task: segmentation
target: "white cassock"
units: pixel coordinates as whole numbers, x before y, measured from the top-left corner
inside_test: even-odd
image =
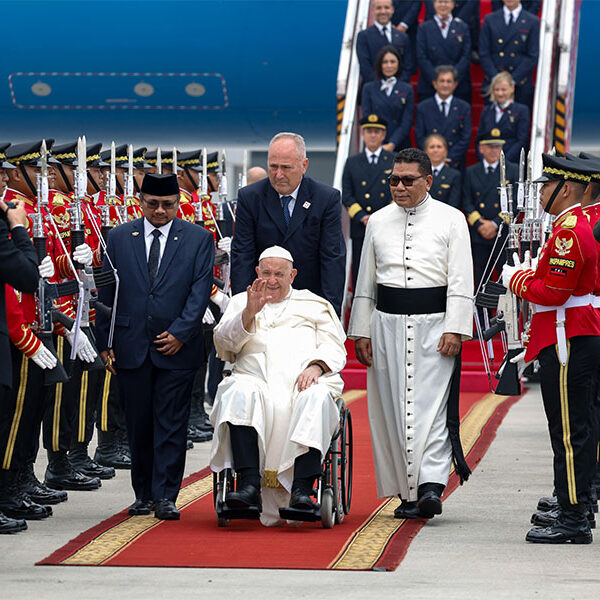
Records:
[[[234,468],[228,424],[253,427],[258,433],[263,509],[260,521],[266,525],[281,524],[277,508],[288,505],[293,478],[294,460],[312,447],[325,454],[339,422],[339,414],[334,400],[343,391],[343,382],[339,373],[346,363],[345,334],[331,303],[307,290],[291,290],[284,302],[268,304],[256,315],[252,332],[243,328],[242,315],[247,299],[246,291],[234,296],[214,332],[215,347],[220,358],[233,363],[232,375],[223,379],[218,388],[211,417],[215,429],[209,466],[217,473],[225,468]],[[295,380],[311,362],[318,360],[327,364],[331,372],[320,377],[318,383],[299,393]]]
[[[446,411],[451,379],[456,358],[444,357],[436,350],[443,333],[460,333],[463,340],[471,338],[473,313],[473,272],[469,234],[465,218],[460,211],[432,198],[428,195],[417,207],[405,209],[393,203],[373,214],[367,225],[348,333],[349,338],[371,338],[374,364],[368,370],[367,381],[369,417],[379,498],[399,495],[406,501],[417,501],[418,485],[429,482],[447,485],[452,460],[452,450],[446,422]],[[392,314],[376,309],[378,284],[393,288],[432,288],[448,286],[444,312],[425,314]]]

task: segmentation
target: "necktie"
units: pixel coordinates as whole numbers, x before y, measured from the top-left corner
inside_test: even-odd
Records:
[[[436,177],[439,173],[439,169],[434,169],[433,172],[433,176]]]
[[[446,103],[447,102],[443,101],[441,103],[441,113],[445,118],[446,114]]]
[[[515,20],[514,19],[514,15],[511,11],[509,15],[508,25],[509,27],[514,24]]]
[[[382,34],[386,41],[389,42],[389,38],[387,34],[387,27],[383,27],[381,31]]]
[[[489,165],[487,169],[488,175],[489,175],[493,174],[495,171],[494,167],[490,166]]]
[[[440,19],[441,21],[441,27],[442,31],[445,30],[445,29],[447,25],[448,17],[444,17]]]
[[[161,236],[161,232],[157,229],[151,231],[154,238],[151,245],[148,260],[148,271],[151,283],[153,283],[156,277],[158,269],[160,254],[160,244],[159,237]]]
[[[377,156],[375,154],[371,154],[370,159],[370,163],[373,165],[377,164]]]
[[[288,196],[282,196],[281,198],[282,202],[284,219],[287,227],[288,224],[289,226],[290,218],[291,218],[289,210],[289,205],[292,199],[292,196],[286,195]]]

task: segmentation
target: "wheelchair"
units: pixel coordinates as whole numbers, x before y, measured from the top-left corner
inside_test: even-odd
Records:
[[[279,509],[280,518],[288,520],[312,522],[321,521],[323,528],[329,529],[342,522],[350,510],[352,494],[353,455],[352,422],[350,410],[345,405],[343,400],[340,396],[336,401],[339,414],[339,424],[323,460],[322,471],[317,480],[317,485],[313,492],[316,502],[312,510],[303,510],[285,507]],[[228,468],[213,474],[213,497],[218,527],[227,527],[231,519],[260,519],[260,507],[239,509],[226,506],[225,498],[228,493],[236,490],[235,470]]]

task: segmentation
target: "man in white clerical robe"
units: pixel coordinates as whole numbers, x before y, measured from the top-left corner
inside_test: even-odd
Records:
[[[394,514],[398,518],[431,517],[442,512],[441,495],[447,483],[453,459],[462,482],[470,473],[463,456],[458,430],[458,390],[460,370],[459,358],[462,341],[471,337],[473,313],[473,273],[469,235],[465,218],[460,211],[434,199],[428,193],[432,181],[431,164],[426,154],[418,149],[406,149],[397,154],[389,181],[394,202],[371,216],[367,227],[347,337],[355,340],[357,359],[367,366],[368,406],[378,494],[383,497],[399,496],[403,501]]]
[[[339,414],[334,400],[343,391],[343,382],[339,374],[346,360],[344,331],[331,303],[307,290],[295,290],[291,286],[296,273],[291,254],[285,249],[274,246],[261,254],[256,272],[258,277],[246,291],[233,297],[213,334],[218,357],[233,363],[232,374],[219,384],[211,417],[215,429],[210,460],[212,470],[217,472],[229,467],[237,470],[238,488],[224,498],[229,508],[257,508],[261,513],[261,522],[266,525],[281,524],[278,508],[288,506],[303,510],[314,509],[311,495],[315,479],[321,472],[321,462],[339,422]]]

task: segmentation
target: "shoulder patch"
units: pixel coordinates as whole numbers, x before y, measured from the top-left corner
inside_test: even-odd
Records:
[[[575,227],[577,223],[577,216],[575,215],[569,215],[562,224],[562,227],[565,228],[571,229]]]
[[[555,245],[556,251],[558,255],[563,256],[567,255],[571,249],[573,245],[573,239],[563,238],[558,235],[555,241]]]

